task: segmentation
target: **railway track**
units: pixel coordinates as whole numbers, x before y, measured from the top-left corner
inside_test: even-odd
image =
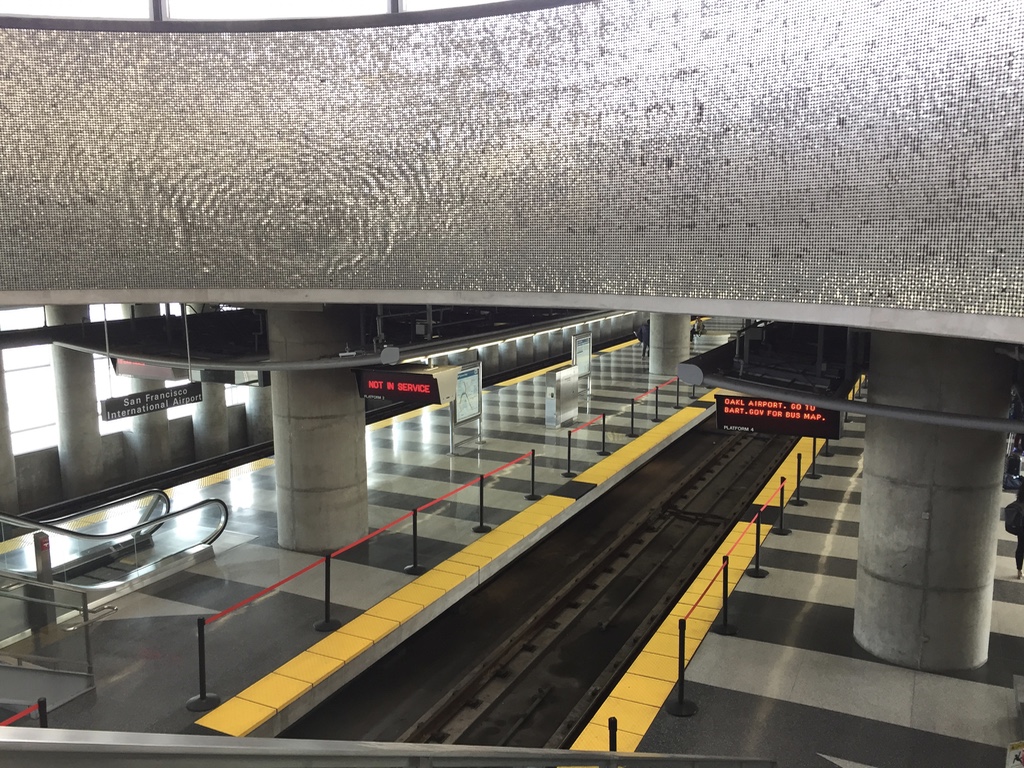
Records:
[[[411,639],[290,730],[285,736],[522,746],[559,746],[570,740],[580,724],[739,517],[792,445],[792,439],[721,434],[701,429],[685,437],[541,543],[508,569]]]

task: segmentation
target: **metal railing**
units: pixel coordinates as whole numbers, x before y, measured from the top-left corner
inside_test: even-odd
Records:
[[[539,768],[543,766],[578,766],[656,768],[774,768],[775,762],[764,759],[663,754],[648,754],[427,744],[293,740],[84,731],[9,727],[0,729],[0,751],[20,768],[93,768],[133,768],[143,764],[151,768],[192,768],[196,766],[234,768],[399,768]]]

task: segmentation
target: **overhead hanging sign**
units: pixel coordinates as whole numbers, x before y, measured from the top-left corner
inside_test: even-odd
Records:
[[[101,404],[101,419],[107,421],[136,416],[202,401],[202,383],[193,382],[188,384],[162,389],[152,390],[104,400]]]
[[[734,395],[716,395],[717,425],[719,429],[742,432],[759,432],[831,439],[839,439],[841,435],[842,421],[840,412],[805,404]]]
[[[355,370],[360,394],[364,397],[381,398],[396,401],[429,404],[441,404],[450,402],[455,398],[456,380],[461,366],[440,366],[436,367],[420,366],[398,366],[386,368],[368,369],[359,369]]]
[[[167,381],[189,379],[189,370],[185,368],[178,368],[168,365],[143,362],[118,358],[113,358],[113,364],[116,375]]]

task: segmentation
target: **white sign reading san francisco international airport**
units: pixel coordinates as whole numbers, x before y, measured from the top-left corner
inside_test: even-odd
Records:
[[[197,382],[164,389],[145,391],[126,396],[107,399],[102,402],[101,416],[104,421],[120,419],[168,409],[168,408],[202,401],[202,384]]]

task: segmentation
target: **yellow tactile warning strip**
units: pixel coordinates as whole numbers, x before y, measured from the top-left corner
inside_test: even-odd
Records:
[[[505,523],[470,544],[447,560],[403,587],[307,650],[198,720],[198,725],[229,735],[242,736],[250,734],[296,700],[303,685],[317,686],[372,645],[381,641],[401,626],[414,619],[423,609],[468,581],[479,578],[479,571],[574,504],[576,499],[551,494],[542,498]],[[655,447],[681,428],[707,412],[706,407],[689,407],[675,413],[576,478],[584,482],[601,482],[584,477],[590,472],[606,480]],[[713,392],[700,398],[703,404],[714,403]],[[640,712],[645,705],[635,704]]]
[[[678,676],[679,620],[691,612],[686,625],[685,664],[689,662],[723,607],[720,581],[701,596],[717,576],[724,555],[730,552],[730,574],[742,574],[754,558],[755,526],[742,522],[735,526],[636,658],[570,748],[576,750],[607,750],[609,743],[608,719],[615,716],[617,723],[617,750],[634,752],[673,690]],[[802,437],[755,499],[755,505],[778,504],[777,490],[782,479],[786,477],[785,498],[787,504],[795,489],[797,454],[802,454],[802,475],[808,474],[815,440]],[[768,536],[771,526],[761,525],[761,542]],[[816,441],[818,453],[824,449],[824,439]],[[738,580],[733,578],[729,588],[731,594]]]

